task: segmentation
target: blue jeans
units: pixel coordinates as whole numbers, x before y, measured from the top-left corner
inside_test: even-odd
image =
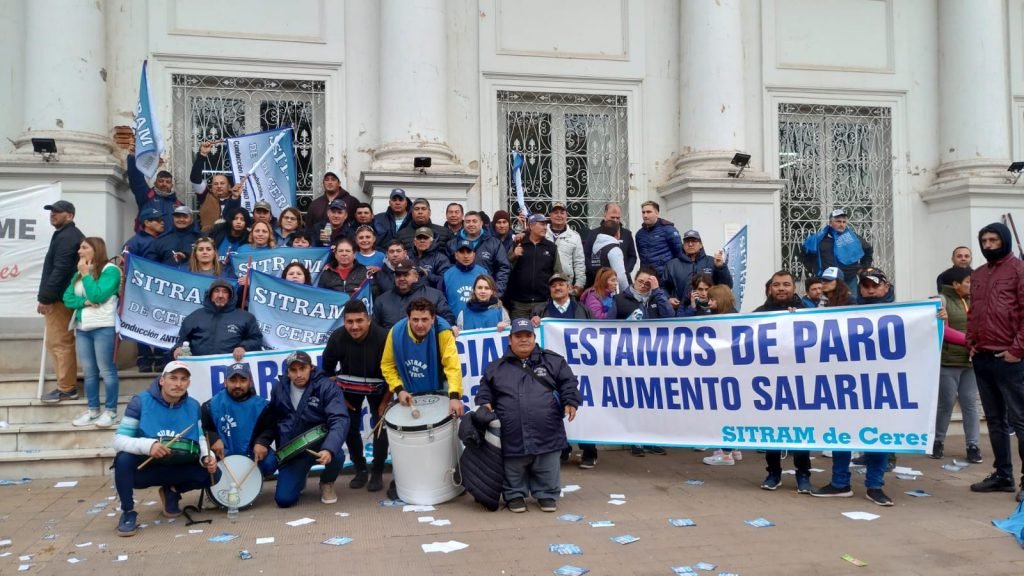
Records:
[[[869,489],[880,488],[884,487],[884,474],[888,464],[889,454],[885,452],[865,452],[867,472],[865,486]],[[852,453],[847,451],[833,451],[832,486],[839,488],[851,487],[851,473],[849,467],[852,457]]]
[[[116,413],[117,408],[119,389],[118,373],[114,358],[115,331],[113,326],[86,331],[76,330],[76,346],[79,365],[83,368],[84,378],[84,385],[89,409],[96,410],[100,409],[99,382],[101,375],[104,383],[104,404],[106,409]]]
[[[140,471],[136,468],[148,457],[119,451],[115,457],[113,468],[115,485],[121,504],[121,510],[127,512],[134,509],[133,489],[156,486],[173,487],[174,491],[180,494],[193,490],[211,487],[211,478],[209,472],[198,463],[186,464],[165,464],[158,461],[153,461]],[[218,481],[222,472],[218,469],[214,477],[214,482]]]
[[[1006,479],[1013,479],[1013,464],[1011,431],[1016,432],[1018,455],[1024,459],[1024,362],[1009,363],[989,351],[979,351],[974,356],[973,363],[979,393],[985,415],[994,457],[993,466],[997,474]]]
[[[287,508],[295,505],[298,501],[301,493],[306,484],[309,471],[316,463],[314,458],[309,453],[301,453],[279,467],[275,495],[275,503],[282,508]],[[320,484],[329,484],[335,482],[344,464],[344,453],[339,451],[338,455],[332,457],[331,463],[326,466],[321,474],[320,479]]]

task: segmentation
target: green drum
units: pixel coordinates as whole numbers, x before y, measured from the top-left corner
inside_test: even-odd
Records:
[[[180,464],[193,464],[199,462],[200,454],[200,448],[198,443],[194,441],[186,439],[179,439],[167,445],[172,454],[162,460],[163,463],[179,465]],[[162,443],[168,440],[161,440]]]
[[[299,436],[294,438],[284,446],[277,450],[277,457],[279,462],[283,463],[299,455],[304,454],[307,449],[317,451],[320,444],[327,435],[327,429],[325,425],[320,425],[305,432]]]

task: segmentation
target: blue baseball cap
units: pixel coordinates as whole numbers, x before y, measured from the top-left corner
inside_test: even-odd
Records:
[[[517,318],[512,320],[510,334],[513,334],[521,332],[527,332],[534,333],[534,327],[531,321],[526,318]]]
[[[140,214],[140,220],[144,222],[150,220],[163,220],[164,216],[162,212],[158,209],[154,208],[150,208],[143,210]]]

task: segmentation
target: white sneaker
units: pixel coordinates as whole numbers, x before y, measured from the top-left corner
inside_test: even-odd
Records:
[[[716,451],[716,454],[712,456],[703,458],[704,464],[712,466],[733,466],[735,463],[733,456],[729,454],[720,451]]]
[[[72,421],[72,425],[78,427],[84,427],[95,423],[95,422],[100,416],[99,410],[94,410],[90,409]]]
[[[105,428],[112,426],[118,419],[116,412],[110,410],[106,410],[96,419],[95,423],[96,427]]]
[[[740,461],[743,459],[743,455],[741,451],[739,450],[733,450],[731,454],[734,460],[736,461]]]
[[[325,504],[331,504],[336,503],[338,499],[336,495],[333,483],[320,483],[321,502]]]
[[[832,451],[824,451],[820,454],[825,458],[832,458]]]

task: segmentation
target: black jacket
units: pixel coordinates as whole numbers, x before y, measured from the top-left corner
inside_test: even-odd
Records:
[[[501,359],[490,363],[485,370],[475,400],[477,406],[491,405],[501,421],[502,435],[502,450],[505,457],[514,456],[539,455],[561,450],[568,446],[563,422],[565,406],[579,406],[577,379],[562,356],[536,346],[524,363],[509,349]]]
[[[446,227],[429,222],[425,224],[418,224],[414,221],[410,226],[402,228],[397,234],[397,239],[401,241],[410,255],[414,252],[415,248],[414,246],[415,232],[419,227],[427,226],[433,231],[434,237],[432,246],[445,247],[453,236],[451,234]]]
[[[53,233],[44,261],[37,301],[42,304],[51,304],[62,301],[64,292],[77,271],[78,255],[78,249],[85,236],[75,225],[72,221]]]
[[[322,355],[322,366],[325,374],[332,377],[339,374],[369,378],[383,378],[381,367],[381,362],[389,330],[371,322],[368,332],[362,341],[355,341],[343,327],[334,331],[328,340]]]
[[[488,270],[497,285],[499,298],[505,293],[509,280],[511,266],[508,259],[509,252],[498,238],[490,234],[487,230],[483,229],[479,237],[472,241],[476,255],[475,262]],[[465,240],[465,229],[463,229],[449,241],[447,248],[448,256],[453,260],[460,241]]]
[[[445,244],[440,244],[435,240],[433,244],[422,254],[418,254],[414,249],[410,249],[408,253],[415,262],[417,267],[421,269],[421,276],[425,274],[428,284],[432,287],[440,289],[444,272],[452,265],[445,248]]]
[[[342,278],[333,265],[325,266],[319,277],[317,285],[319,287],[345,293],[351,297],[367,278],[367,268],[356,261],[346,280]]]
[[[798,295],[794,294],[794,296],[787,302],[780,303],[767,299],[764,304],[755,309],[754,312],[777,311],[784,311],[790,308],[801,309],[807,307],[803,301]]]
[[[405,294],[399,294],[396,288],[382,294],[373,301],[373,321],[388,330],[407,315],[406,309],[410,301],[417,298],[425,298],[435,305],[436,316],[443,318],[452,325],[456,324],[455,319],[443,294],[439,290],[429,287],[422,278],[411,286],[411,290]]]
[[[156,260],[167,265],[188,269],[189,259],[194,244],[199,236],[199,232],[194,223],[185,229],[174,228],[166,232],[155,240],[151,249]],[[173,252],[179,252],[184,254],[185,258],[179,262],[174,259]]]
[[[545,238],[535,244],[527,238],[519,245],[522,249],[522,255],[514,259],[509,277],[508,286],[505,293],[508,300],[524,302],[542,302],[548,299],[550,292],[548,286],[549,279],[558,269],[559,261],[557,245]],[[513,252],[509,252],[511,260]]]
[[[227,281],[218,279],[211,284],[204,298],[203,307],[189,314],[181,324],[177,343],[172,350],[179,348],[187,340],[194,355],[230,354],[236,347],[241,347],[248,351],[257,351],[263,349],[262,333],[254,316],[245,310],[237,309],[235,293]],[[231,293],[224,308],[219,308],[211,301],[211,293],[215,287],[227,287]]]

